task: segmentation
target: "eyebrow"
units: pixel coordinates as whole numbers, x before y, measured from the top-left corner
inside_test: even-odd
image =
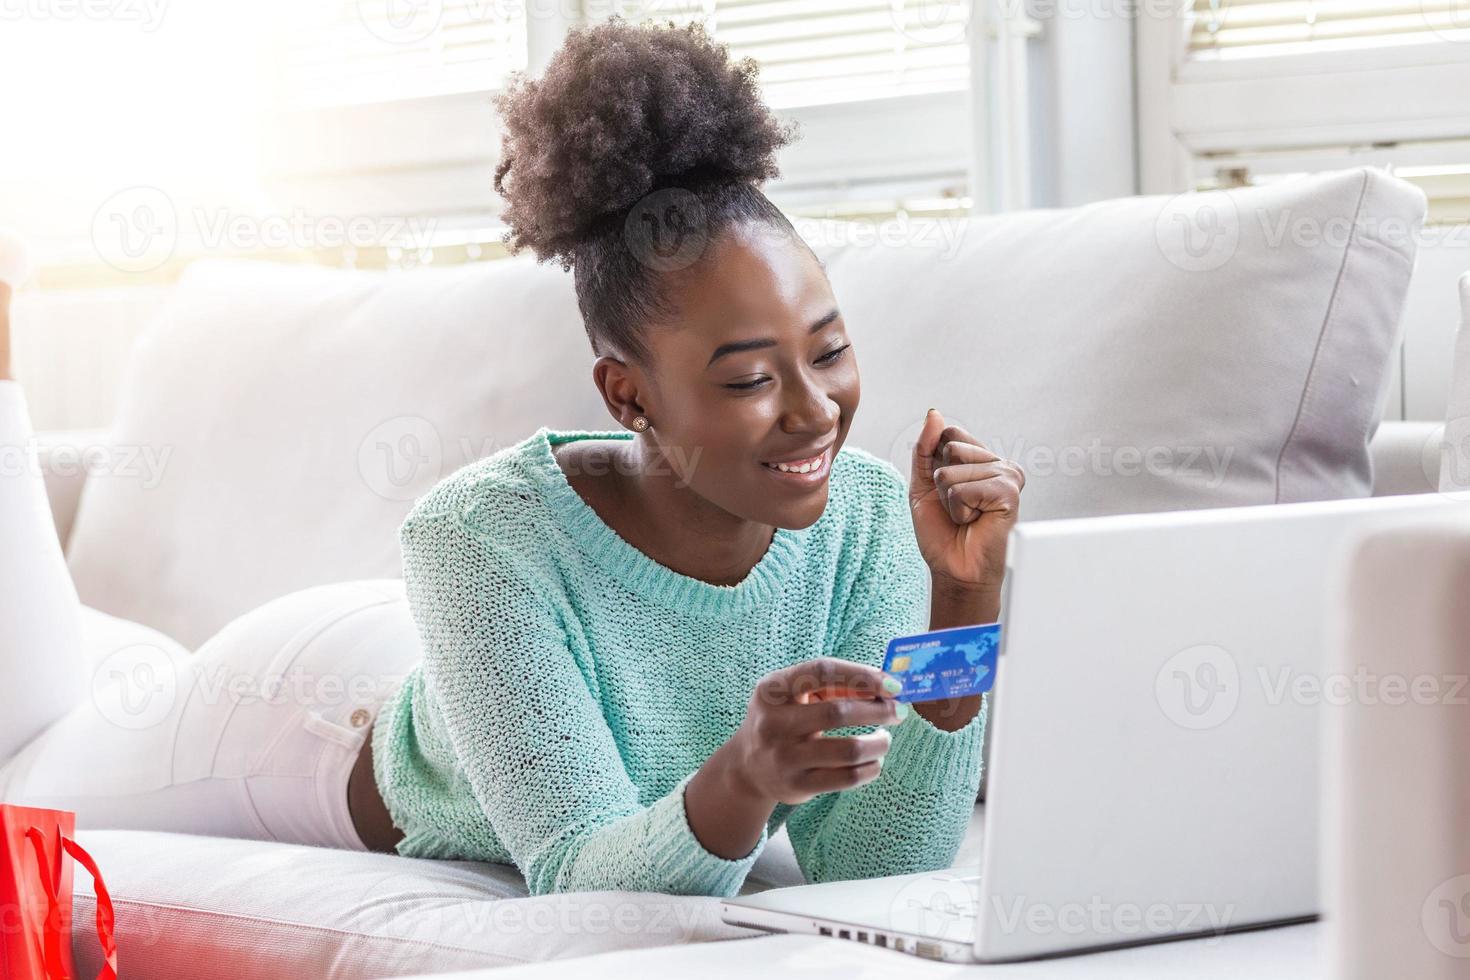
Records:
[[[716,348],[706,365],[706,369],[713,365],[718,359],[727,354],[776,346],[776,341],[771,338],[761,338],[723,344]],[[813,334],[835,321],[840,315],[838,310],[834,308],[816,321],[809,327],[808,334]]]

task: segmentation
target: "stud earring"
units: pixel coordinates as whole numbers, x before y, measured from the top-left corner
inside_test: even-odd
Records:
[[[646,417],[639,415],[633,420],[632,427],[639,432],[645,431],[649,426],[649,422]]]

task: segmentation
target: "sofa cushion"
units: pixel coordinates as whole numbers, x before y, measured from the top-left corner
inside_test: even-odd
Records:
[[[1459,280],[1462,317],[1456,344],[1446,420],[1439,463],[1439,489],[1443,492],[1456,492],[1470,490],[1470,273]]]
[[[1064,211],[1042,211],[969,220],[924,248],[884,239],[844,249],[828,261],[830,277],[850,323],[863,372],[864,401],[852,428],[852,440],[903,465],[929,405],[1027,470],[1022,518],[1050,518],[1368,496],[1373,486],[1368,444],[1387,398],[1393,352],[1426,200],[1408,183],[1365,168],[1226,192],[1117,200]]]
[[[564,272],[518,259],[400,276],[244,261],[204,261],[191,266],[136,347],[124,379],[111,443],[159,461],[146,478],[114,475],[88,481],[70,539],[68,561],[84,603],[153,626],[193,648],[234,617],[287,592],[336,581],[401,576],[396,529],[415,498],[460,465],[525,437],[542,424],[570,428],[600,425],[608,416],[590,381],[591,355]]]
[[[298,977],[319,980],[351,980],[456,971],[572,957],[608,951],[752,936],[754,931],[722,923],[716,898],[621,892],[568,893],[529,897],[522,878],[513,867],[464,861],[441,861],[268,842],[129,830],[82,829],[78,839],[97,859],[116,906],[121,976],[129,980],[275,980]],[[741,888],[742,895],[803,882],[785,829],[770,839]],[[84,881],[76,887],[73,944],[80,976],[94,976],[101,963],[96,938],[87,926],[95,915],[95,901]],[[983,834],[982,810],[976,809],[957,857],[955,867],[979,868]]]
[[[96,857],[115,902],[120,975],[131,980],[279,980],[283,978],[357,980],[510,965],[640,947],[740,937],[751,932],[720,921],[717,899],[622,892],[566,893],[529,898],[515,869],[476,862],[422,860],[389,855],[254,841],[138,831],[100,830],[79,833],[79,841]],[[97,939],[87,926],[95,915],[95,901],[85,884],[75,891],[73,945],[79,976],[94,976],[101,963]]]

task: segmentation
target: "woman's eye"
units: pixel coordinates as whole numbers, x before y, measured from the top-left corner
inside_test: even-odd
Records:
[[[851,344],[846,344],[823,355],[818,359],[818,363],[828,363],[836,360],[846,351],[850,348]]]
[[[758,378],[748,382],[732,383],[724,385],[726,388],[737,390],[752,390],[767,382],[770,379],[764,378]]]

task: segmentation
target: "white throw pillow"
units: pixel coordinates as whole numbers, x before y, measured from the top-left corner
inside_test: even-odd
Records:
[[[1440,492],[1454,492],[1470,490],[1470,273],[1459,280],[1461,302],[1462,320],[1457,337],[1446,422],[1440,458],[1439,485]]]
[[[161,318],[146,331],[131,357],[111,439],[135,464],[88,480],[69,544],[69,564],[83,600],[98,609],[154,626],[194,649],[227,621],[289,591],[337,581],[402,576],[396,529],[416,498],[460,465],[524,438],[542,424],[576,429],[611,422],[590,380],[592,356],[566,275],[560,269],[512,260],[395,275],[244,261],[195,263],[175,288]]]
[[[851,438],[904,468],[922,417],[930,405],[1027,470],[1022,518],[1055,518],[1368,496],[1373,485],[1368,444],[1382,412],[1425,200],[1418,188],[1366,168],[1226,192],[1117,200],[1074,209],[970,219],[924,248],[886,242],[847,247],[828,260],[829,273],[855,338],[865,391]]]

